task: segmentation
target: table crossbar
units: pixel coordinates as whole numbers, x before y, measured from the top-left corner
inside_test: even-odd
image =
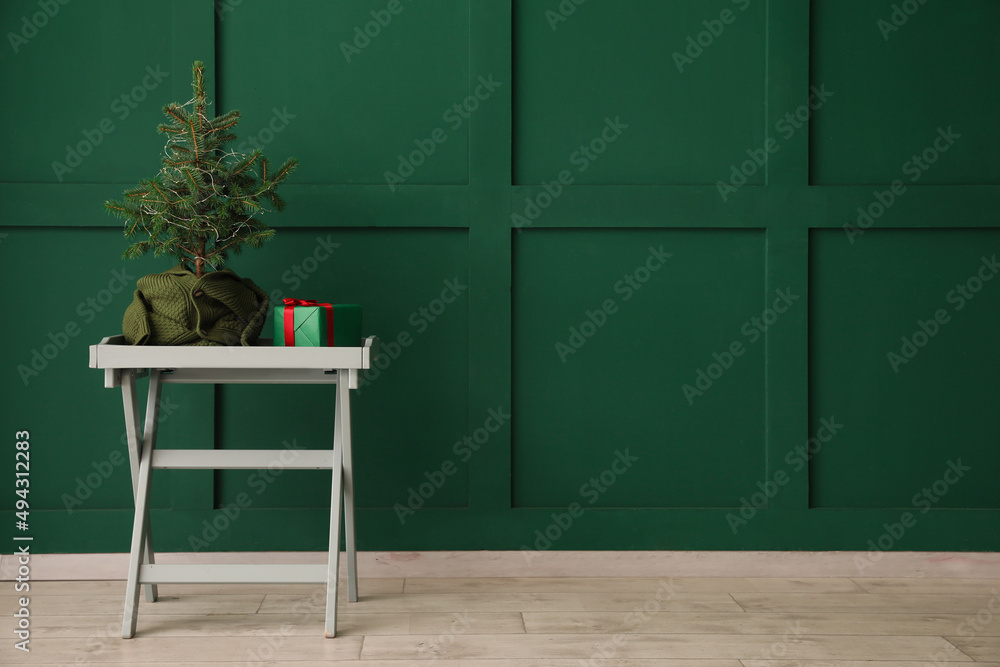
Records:
[[[326,584],[328,577],[328,565],[322,564],[152,564],[139,566],[139,583],[162,584],[186,584],[209,583],[243,584],[258,583],[275,583],[292,584],[311,583]]]
[[[296,450],[292,449],[270,450],[194,450],[173,449],[153,451],[152,469],[268,469],[276,466],[285,469],[333,469],[333,450]]]

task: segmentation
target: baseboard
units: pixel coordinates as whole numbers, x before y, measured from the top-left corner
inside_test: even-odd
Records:
[[[434,551],[430,552],[363,552],[358,554],[358,571],[361,578],[479,577],[771,577],[796,578],[837,577],[931,577],[1000,579],[1000,553],[917,552],[759,552],[686,551]],[[104,554],[41,554],[31,556],[29,567],[31,580],[117,580],[126,578],[128,553]],[[231,552],[227,553],[156,553],[158,563],[326,563],[326,552]],[[0,558],[0,580],[11,580],[18,576],[17,556],[5,555]],[[341,561],[342,577],[345,563]]]

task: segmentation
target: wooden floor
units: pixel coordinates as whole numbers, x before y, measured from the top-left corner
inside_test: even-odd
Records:
[[[338,638],[323,639],[324,587],[308,585],[162,585],[158,603],[141,603],[137,636],[131,640],[120,639],[123,581],[33,582],[30,590],[31,654],[15,650],[11,621],[18,595],[9,581],[0,592],[3,619],[0,664],[68,665],[73,664],[158,665],[253,664],[311,666],[338,664],[362,666],[432,664],[442,667],[676,666],[691,667],[787,667],[811,665],[850,667],[901,667],[965,663],[1000,667],[1000,580],[907,578],[903,579],[821,578],[811,579],[751,578],[531,578],[449,578],[361,579],[359,603],[342,602]]]

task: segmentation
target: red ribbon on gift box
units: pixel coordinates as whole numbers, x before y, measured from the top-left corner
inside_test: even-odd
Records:
[[[284,340],[285,346],[295,346],[294,308],[297,306],[320,306],[326,308],[327,320],[327,346],[334,347],[334,332],[333,309],[332,304],[326,303],[321,303],[314,300],[306,300],[290,298],[284,298],[283,301],[285,307],[283,312]]]

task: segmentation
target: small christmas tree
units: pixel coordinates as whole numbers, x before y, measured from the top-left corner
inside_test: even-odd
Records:
[[[131,239],[141,232],[150,237],[130,245],[123,254],[123,258],[138,258],[151,250],[155,256],[175,255],[200,278],[208,268],[217,269],[225,263],[230,253],[239,254],[244,244],[257,249],[276,232],[259,219],[267,210],[261,202],[270,202],[278,212],[286,205],[275,190],[297,166],[297,159],[289,158],[275,172],[259,149],[244,155],[226,149],[226,145],[237,138],[233,132],[241,114],[237,109],[217,117],[208,117],[203,63],[199,61],[193,65],[193,99],[184,104],[172,103],[162,109],[170,122],[158,125],[158,131],[168,136],[160,174],[124,192],[122,201],[105,201],[105,209],[126,222],[124,235]]]

